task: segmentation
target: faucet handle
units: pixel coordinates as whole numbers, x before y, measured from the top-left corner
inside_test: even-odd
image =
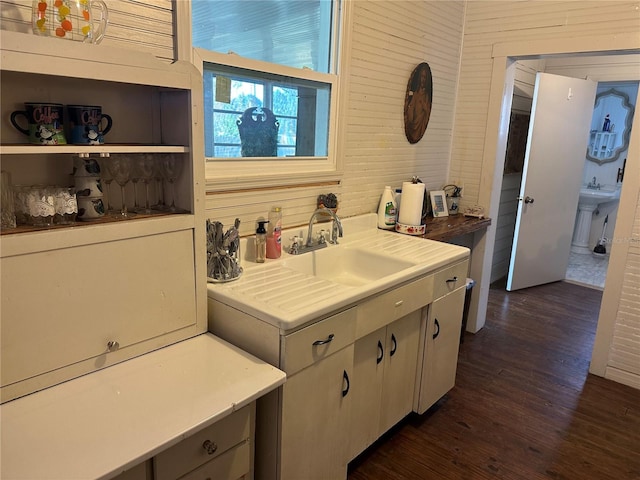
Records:
[[[299,253],[299,248],[302,240],[299,236],[294,236],[289,239],[292,241],[287,253],[295,255]]]

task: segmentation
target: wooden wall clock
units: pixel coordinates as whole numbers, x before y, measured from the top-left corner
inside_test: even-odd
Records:
[[[409,79],[406,92],[404,106],[404,119],[405,133],[408,140],[412,145],[416,143],[424,136],[431,114],[433,86],[431,70],[427,63],[420,63],[414,69]]]

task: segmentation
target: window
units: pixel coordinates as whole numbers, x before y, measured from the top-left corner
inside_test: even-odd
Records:
[[[238,55],[248,58],[298,68],[308,68],[321,73],[330,73],[335,70],[331,67],[331,57],[332,27],[334,23],[334,9],[340,2],[329,0],[192,0],[192,42],[194,47],[221,53],[233,52]]]
[[[331,83],[321,82],[231,67],[205,62],[203,67],[205,108],[205,156],[210,157],[224,158],[254,156],[274,156],[283,157],[306,156],[327,156],[330,107]],[[247,144],[253,141],[259,142],[272,133],[276,148],[249,152]],[[268,119],[269,111],[276,119]],[[246,111],[248,116],[243,119]]]
[[[337,0],[191,0],[192,41],[194,48],[194,61],[202,70],[204,89],[204,123],[207,178],[216,177],[215,183],[252,176],[295,176],[324,175],[336,172],[335,137],[337,110],[336,46],[341,2]]]

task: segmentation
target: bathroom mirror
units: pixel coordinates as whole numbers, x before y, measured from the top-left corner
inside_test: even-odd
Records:
[[[596,95],[595,103],[586,157],[587,159],[600,165],[616,161],[628,148],[634,110],[634,106],[630,104],[629,95],[612,88]]]

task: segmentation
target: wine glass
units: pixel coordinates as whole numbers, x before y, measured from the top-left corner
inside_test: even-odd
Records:
[[[156,211],[166,211],[167,209],[164,192],[164,177],[162,165],[162,160],[160,156],[155,156],[153,160],[157,163],[154,172],[154,179],[156,183],[156,204],[152,205],[151,208]]]
[[[171,203],[167,210],[173,213],[183,212],[185,211],[175,206],[175,183],[182,171],[183,163],[182,158],[172,154],[163,154],[161,157],[161,166],[163,175],[170,187],[171,197]]]
[[[134,204],[131,210],[133,212],[137,212],[141,209],[138,203],[138,192],[137,187],[140,180],[141,180],[138,174],[138,170],[136,167],[135,155],[132,161],[132,165],[130,171],[130,181],[134,187]]]
[[[135,213],[129,212],[127,208],[125,194],[125,186],[130,181],[132,166],[132,160],[130,156],[124,155],[112,155],[109,162],[107,163],[107,167],[112,177],[121,188],[121,210],[117,216],[121,219],[126,219],[135,216]]]
[[[150,206],[149,195],[149,184],[154,179],[156,172],[156,161],[153,155],[149,154],[141,154],[136,156],[134,164],[134,168],[136,174],[145,186],[145,206],[138,209],[139,213],[151,214],[153,211]]]
[[[106,185],[107,209],[106,214],[113,216],[116,212],[111,203],[111,197],[110,186],[113,180],[113,177],[110,172],[108,168],[108,164],[110,159],[107,157],[103,157],[98,160],[100,167],[100,174],[102,182]]]

